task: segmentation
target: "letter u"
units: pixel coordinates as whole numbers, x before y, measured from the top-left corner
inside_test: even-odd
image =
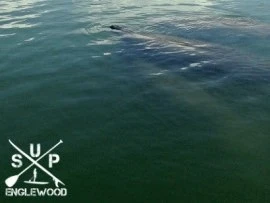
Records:
[[[34,152],[34,144],[31,143],[30,146],[30,155],[33,157],[39,157],[41,153],[40,154],[41,150],[40,144],[37,144],[36,147],[36,152]]]

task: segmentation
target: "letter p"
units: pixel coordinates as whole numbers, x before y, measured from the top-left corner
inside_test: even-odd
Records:
[[[53,166],[53,164],[58,163],[60,160],[60,158],[58,154],[49,154],[49,168],[52,168]]]

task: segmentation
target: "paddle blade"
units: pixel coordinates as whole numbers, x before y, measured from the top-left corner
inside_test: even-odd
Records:
[[[10,187],[14,186],[17,181],[19,177],[18,175],[15,175],[10,177],[5,180],[5,184],[9,187]]]

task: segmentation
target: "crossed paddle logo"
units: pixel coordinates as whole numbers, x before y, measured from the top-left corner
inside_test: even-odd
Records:
[[[5,184],[9,187],[13,187],[16,183],[21,175],[23,174],[35,165],[37,167],[40,169],[52,178],[54,182],[56,187],[59,187],[59,183],[63,185],[65,185],[64,183],[55,176],[49,171],[37,162],[39,161],[47,155],[59,145],[64,142],[61,140],[56,144],[52,147],[46,152],[38,158],[35,160],[29,155],[22,150],[10,140],[9,141],[9,142],[17,151],[31,162],[33,162],[32,163],[19,173],[16,175],[11,176],[5,180]]]

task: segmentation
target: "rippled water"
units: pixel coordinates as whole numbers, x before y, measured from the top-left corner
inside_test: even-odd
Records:
[[[268,202],[270,198],[269,174],[270,168],[270,127],[270,69],[270,2],[265,0],[213,0],[174,0],[170,1],[158,0],[149,1],[121,0],[75,0],[71,1],[53,0],[25,0],[11,1],[0,1],[0,105],[1,181],[17,170],[10,167],[10,157],[14,152],[7,142],[11,139],[26,149],[29,143],[40,142],[44,148],[48,148],[62,138],[64,143],[58,151],[61,156],[61,163],[53,170],[66,184],[70,193],[65,202],[83,201],[98,202]],[[38,199],[11,199],[3,197],[4,185],[2,181],[0,202],[36,202]],[[109,30],[112,24],[124,27],[124,32]],[[29,174],[23,177],[27,179]]]

